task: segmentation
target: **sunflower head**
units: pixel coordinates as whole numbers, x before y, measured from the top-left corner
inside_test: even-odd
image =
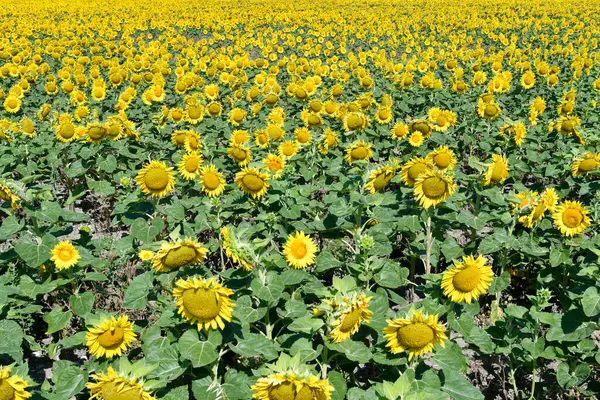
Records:
[[[178,164],[178,170],[182,177],[186,180],[192,180],[196,178],[200,171],[202,162],[203,162],[202,157],[196,152],[192,152],[184,155],[181,160]]]
[[[132,342],[136,339],[136,335],[133,329],[133,324],[128,319],[127,315],[123,315],[117,319],[113,317],[107,318],[96,325],[88,329],[86,336],[86,344],[90,353],[95,357],[102,357],[111,358],[117,356],[121,356],[122,352],[127,350]]]
[[[90,392],[90,399],[107,400],[157,400],[144,388],[144,383],[137,375],[134,371],[129,374],[115,371],[112,367],[109,366],[107,372],[91,375],[91,378],[96,382],[89,382],[86,386]],[[121,361],[120,363],[121,367],[127,361]]]
[[[509,170],[508,161],[504,155],[493,154],[491,163],[487,164],[487,169],[482,183],[484,186],[488,186],[504,182],[508,178],[509,174]]]
[[[268,182],[269,178],[267,175],[254,168],[245,168],[236,174],[235,180],[239,187],[244,193],[253,197],[254,198],[260,198],[265,195],[270,186]]]
[[[203,262],[207,256],[208,250],[195,240],[190,239],[186,239],[175,243],[166,243],[162,245],[160,250],[154,258],[152,267],[159,272],[168,272]]]
[[[445,175],[442,172],[429,170],[419,175],[414,184],[414,195],[418,200],[420,205],[425,208],[435,207],[454,193],[457,186],[454,184],[451,176]]]
[[[395,354],[406,351],[409,353],[409,361],[414,357],[420,357],[424,354],[432,351],[435,344],[438,343],[445,348],[444,340],[447,339],[445,325],[438,323],[439,315],[426,315],[420,310],[409,312],[405,318],[399,318],[387,321],[388,325],[384,330],[384,334],[387,340],[386,347],[389,347],[391,353]]]
[[[231,300],[231,296],[234,292],[228,288],[224,287],[214,278],[210,278],[206,280],[200,277],[191,277],[193,278],[180,279],[176,282],[173,292],[179,314],[191,324],[196,324],[198,330],[222,329],[226,328],[224,322],[230,322],[232,317],[232,311],[234,304]]]
[[[308,266],[314,264],[317,250],[317,247],[314,241],[302,231],[298,231],[289,235],[283,248],[283,253],[288,264],[294,268],[299,269],[304,269]]]
[[[592,153],[588,152],[581,157],[575,159],[571,166],[571,171],[573,176],[577,176],[586,175],[594,171],[598,170],[600,163],[600,153]]]
[[[369,175],[365,188],[368,192],[372,194],[383,191],[389,184],[396,174],[398,168],[394,165],[392,166],[382,166],[372,171]]]
[[[426,158],[429,161],[439,170],[452,170],[456,164],[456,160],[454,152],[446,146],[441,146],[436,149],[428,154]]]
[[[202,186],[202,191],[210,197],[218,196],[224,191],[226,182],[224,178],[222,173],[217,169],[215,165],[211,164],[202,167],[199,172],[199,179]]]
[[[553,214],[554,223],[563,235],[571,237],[583,233],[591,224],[591,220],[589,216],[589,212],[579,201],[565,201],[557,206]]]
[[[20,199],[13,191],[10,187],[0,182],[0,200],[8,202],[13,210],[17,209]]]
[[[78,250],[72,245],[70,241],[63,241],[54,246],[54,247],[51,251],[51,260],[55,263],[57,270],[65,270],[70,268],[74,266],[79,262],[80,256]]]
[[[416,181],[419,176],[428,171],[433,170],[434,166],[430,161],[424,158],[414,157],[405,164],[401,169],[401,178],[404,183],[409,186],[414,186]]]
[[[136,178],[136,181],[143,193],[150,195],[153,197],[160,198],[164,197],[173,190],[175,183],[173,173],[173,169],[168,167],[164,162],[158,161],[151,161],[140,170]]]
[[[352,163],[358,161],[363,160],[368,162],[372,157],[371,144],[363,141],[357,141],[352,144],[347,148],[345,158],[348,163]]]
[[[329,334],[330,339],[335,342],[338,343],[348,339],[359,330],[362,323],[369,323],[373,313],[368,308],[371,298],[361,295],[352,301],[347,302],[345,308],[337,310],[338,317],[333,323],[333,328]]]
[[[454,267],[447,270],[443,273],[441,286],[445,295],[455,302],[465,302],[470,304],[472,300],[477,300],[479,296],[487,291],[491,283],[493,275],[492,268],[486,265],[486,259],[481,255],[476,258],[469,256],[463,257],[462,262],[454,260]]]

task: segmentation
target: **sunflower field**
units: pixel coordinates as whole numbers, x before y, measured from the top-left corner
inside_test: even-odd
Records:
[[[0,18],[0,400],[48,399],[147,400],[358,400],[599,399],[600,388],[600,1],[434,0],[214,1],[186,0],[2,0]]]

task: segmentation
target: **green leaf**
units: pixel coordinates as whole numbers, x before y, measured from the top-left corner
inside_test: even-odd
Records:
[[[204,341],[200,341],[198,338],[198,333],[196,329],[188,329],[181,337],[178,342],[179,351],[182,359],[191,361],[194,368],[199,368],[210,364],[217,360],[219,356],[217,349],[222,341],[222,337],[220,333],[216,331],[210,331],[208,335],[208,340]]]
[[[58,344],[59,345],[64,348],[71,348],[84,345],[86,341],[86,333],[87,332],[83,331],[75,334],[71,336],[67,336],[59,341]]]
[[[13,237],[15,233],[19,232],[23,227],[26,223],[23,221],[19,221],[15,215],[11,215],[5,219],[0,227],[0,241],[4,241],[9,239]]]
[[[331,400],[344,400],[347,391],[347,387],[346,380],[341,373],[335,371],[331,371],[328,375],[329,382],[335,389],[331,394]]]
[[[187,385],[183,386],[180,386],[170,390],[166,395],[161,398],[161,400],[189,400],[189,389]]]
[[[296,319],[288,326],[289,331],[304,333],[312,334],[322,327],[325,323],[320,319],[312,317],[312,315],[306,315]]]
[[[409,274],[409,270],[408,269],[390,261],[387,261],[384,265],[374,276],[374,281],[380,285],[380,286],[394,289],[403,286],[407,283],[407,279]]]
[[[326,342],[327,347],[332,350],[337,351],[345,355],[349,360],[364,364],[368,363],[372,357],[372,352],[368,349],[364,343],[350,340],[339,343]]]
[[[160,218],[154,218],[150,224],[147,223],[147,221],[141,218],[137,218],[131,226],[131,233],[133,237],[145,243],[151,242],[161,233],[164,228],[164,221]]]
[[[86,292],[76,295],[70,295],[69,299],[72,310],[79,316],[84,317],[92,311],[94,303],[94,295],[90,292]]]
[[[15,250],[21,259],[31,268],[36,268],[40,266],[50,258],[50,252],[53,245],[57,243],[56,237],[47,234],[42,238],[42,242],[40,244],[19,240],[15,245]]]
[[[329,251],[324,251],[317,256],[316,261],[316,265],[315,272],[322,272],[326,271],[330,269],[338,268],[343,264]]]
[[[443,383],[442,390],[456,400],[483,400],[484,396],[479,390],[469,383],[467,379],[454,371],[444,368],[440,373],[440,377]]]
[[[566,389],[571,389],[576,386],[578,386],[585,382],[589,377],[591,373],[590,367],[586,364],[580,364],[575,367],[571,372],[568,362],[563,362],[558,365],[556,374],[557,380],[560,386]]]
[[[48,324],[47,334],[51,334],[61,330],[66,327],[73,315],[70,311],[63,312],[61,307],[55,307],[51,312],[45,313],[43,317],[44,321]]]
[[[351,276],[346,275],[344,278],[340,278],[336,276],[333,277],[333,280],[332,285],[335,289],[341,293],[346,293],[355,288],[356,287],[356,283],[355,279]]]
[[[581,301],[585,315],[589,317],[592,317],[600,313],[600,295],[596,286],[592,286],[585,290]]]
[[[55,362],[52,370],[53,374],[52,380],[55,382],[54,390],[54,394],[61,396],[61,398],[67,399],[82,391],[88,379],[88,373],[82,370],[69,361],[60,360]]]
[[[22,347],[22,342],[24,338],[24,333],[21,327],[17,322],[10,320],[2,320],[0,323],[0,354],[7,354],[15,360],[17,361],[21,361],[23,356]]]
[[[437,348],[432,357],[432,360],[436,362],[441,368],[448,371],[452,371],[456,373],[467,373],[467,361],[461,351],[460,347],[450,342],[446,342],[446,349]]]
[[[285,288],[284,283],[280,276],[275,271],[269,271],[263,279],[259,276],[252,280],[250,286],[255,295],[260,299],[270,303],[276,303],[280,298]]]
[[[144,309],[147,304],[147,298],[153,288],[154,275],[152,271],[148,271],[136,277],[135,277],[129,285],[125,293],[123,305],[125,308],[136,309]]]
[[[265,336],[261,334],[245,333],[242,338],[238,338],[238,342],[236,346],[231,346],[231,350],[240,355],[247,358],[256,357],[262,357],[268,361],[278,358],[280,349],[279,345]]]

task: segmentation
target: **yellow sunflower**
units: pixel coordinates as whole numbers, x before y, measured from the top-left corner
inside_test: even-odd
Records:
[[[420,147],[424,142],[424,137],[422,133],[418,131],[414,131],[416,132],[411,133],[408,140],[409,144],[414,147]]]
[[[184,147],[188,131],[178,130],[176,130],[172,133],[171,138],[171,142],[175,145],[179,147]]]
[[[190,131],[185,131],[186,137],[185,135],[184,147],[187,152],[192,152],[199,151],[200,149],[201,142],[200,138],[200,134],[197,132],[189,130]]]
[[[448,269],[443,273],[441,286],[445,296],[450,298],[454,302],[465,302],[469,304],[474,300],[476,301],[480,295],[486,293],[490,285],[494,275],[491,266],[486,266],[486,259],[481,255],[476,258],[472,256],[464,256],[462,262],[454,260],[454,267]]]
[[[456,164],[456,160],[454,152],[447,146],[444,145],[439,147],[431,152],[427,155],[426,160],[430,161],[433,164],[440,170],[453,169]]]
[[[432,126],[435,131],[442,132],[446,131],[452,126],[456,124],[456,114],[450,110],[443,110],[435,107],[428,110],[428,119]]]
[[[102,141],[107,138],[107,134],[108,132],[105,125],[97,123],[93,123],[86,126],[85,135],[88,141],[94,143],[98,143]]]
[[[129,321],[127,315],[122,315],[117,320],[114,316],[109,319],[105,319],[100,323],[88,329],[86,336],[86,345],[91,355],[98,358],[101,357],[111,358],[117,356],[121,356],[123,351],[126,351],[130,345],[136,338],[133,328],[133,323]]]
[[[267,377],[260,378],[251,388],[253,392],[253,399],[260,400],[331,400],[331,393],[334,389],[327,380],[320,380],[317,376],[311,375],[299,376],[291,371],[283,373],[272,374]]]
[[[285,244],[283,247],[283,254],[288,264],[289,265],[296,269],[304,269],[314,263],[317,250],[317,247],[314,241],[302,231],[297,231],[294,235],[290,234],[287,239]]]
[[[184,155],[178,165],[178,170],[182,177],[186,180],[193,180],[199,174],[202,162],[203,162],[202,157],[195,152],[191,152]]]
[[[94,374],[90,377],[95,380],[95,383],[90,382],[85,385],[90,391],[90,400],[134,400],[157,400],[149,392],[144,389],[144,384],[135,377],[133,378],[122,376],[116,372],[113,368],[109,366],[106,374]]]
[[[201,168],[199,172],[199,179],[202,186],[202,191],[210,197],[218,196],[224,191],[226,182],[224,178],[222,172],[221,174],[215,165],[211,164]]]
[[[554,223],[563,235],[571,237],[582,233],[590,226],[591,222],[589,215],[589,211],[578,201],[565,201],[558,205],[553,214]]]
[[[79,262],[80,256],[78,250],[72,245],[70,241],[63,241],[54,246],[54,247],[51,251],[51,259],[55,264],[58,270],[65,270],[70,268],[74,266]]]
[[[396,174],[397,168],[393,166],[382,166],[370,172],[369,177],[365,186],[365,190],[367,190],[371,195],[384,190]]]
[[[347,132],[354,131],[359,131],[363,129],[369,125],[369,122],[367,116],[361,112],[355,111],[356,112],[351,112],[347,114],[343,117],[343,126]]]
[[[148,261],[153,259],[155,255],[156,254],[152,251],[148,250],[140,250],[138,254],[138,257],[143,261]]]
[[[390,107],[383,106],[376,111],[375,118],[376,122],[380,124],[388,124],[392,119],[393,115],[392,111]]]
[[[231,159],[237,162],[239,166],[245,166],[249,164],[251,160],[251,152],[250,148],[244,147],[246,146],[235,144],[231,144],[227,150],[227,152]]]
[[[337,147],[339,143],[339,139],[336,132],[327,127],[324,131],[323,135],[319,144],[319,152],[322,154],[327,154],[330,149]]]
[[[136,181],[143,193],[151,195],[153,197],[160,198],[164,197],[173,190],[175,183],[173,175],[173,169],[167,166],[164,162],[158,161],[151,161],[141,169],[136,177]]]
[[[588,152],[581,157],[576,158],[573,162],[571,166],[571,171],[574,176],[586,175],[589,173],[597,170],[600,164],[600,153],[592,153]]]
[[[58,120],[58,124],[56,126],[55,134],[58,140],[67,143],[71,142],[77,138],[76,134],[76,130],[75,126],[72,121],[72,117],[69,115],[61,115]]]
[[[5,400],[24,400],[30,398],[32,395],[26,390],[29,385],[21,376],[11,374],[11,367],[0,367],[0,399]]]
[[[231,300],[232,290],[222,286],[215,278],[210,278],[206,280],[201,277],[192,277],[194,278],[180,279],[177,281],[173,290],[173,294],[178,308],[178,313],[191,324],[196,324],[198,330],[225,329],[224,321],[231,322],[232,316],[232,310],[235,305]]]
[[[389,347],[391,353],[396,354],[401,352],[408,351],[409,353],[408,357],[409,361],[414,357],[420,357],[424,354],[432,351],[435,343],[439,343],[443,347],[445,347],[444,339],[447,339],[445,325],[438,323],[439,315],[424,315],[420,309],[410,314],[405,318],[399,318],[391,320],[387,320],[388,325],[384,330],[384,334],[387,340],[386,347]]]
[[[13,95],[10,95],[5,98],[3,105],[4,105],[4,109],[9,113],[17,113],[21,108],[22,103],[21,99],[17,96]]]
[[[18,207],[18,203],[20,199],[9,187],[1,183],[0,184],[0,200],[7,201],[10,205],[13,210],[14,210]]]
[[[496,154],[492,154],[492,163],[487,164],[487,171],[485,172],[483,182],[482,181],[483,186],[489,186],[495,184],[504,182],[508,178],[509,174],[509,170],[508,161],[505,156]]]
[[[372,298],[362,295],[342,311],[338,319],[333,324],[333,328],[329,335],[330,339],[335,342],[338,343],[348,339],[359,330],[362,323],[369,323],[372,316],[373,312],[368,309],[369,303]]]
[[[405,123],[401,122],[397,122],[394,126],[391,131],[391,137],[394,139],[399,140],[399,141],[404,139],[409,133],[408,127]]]
[[[300,128],[295,129],[294,133],[296,140],[296,142],[300,145],[310,144],[312,136],[309,129],[307,128],[302,127]]]
[[[496,103],[492,102],[490,103],[486,103],[480,100],[478,104],[478,114],[482,117],[491,120],[495,119],[500,115],[501,111],[500,107]]]
[[[152,267],[159,272],[169,272],[184,267],[198,264],[204,261],[207,255],[208,250],[195,240],[190,239],[186,239],[175,243],[164,243],[158,253],[154,258]]]
[[[422,135],[422,137],[428,138],[431,134],[433,130],[433,125],[426,120],[422,119],[417,119],[411,121],[408,126],[409,133],[413,133],[418,132]]]
[[[515,207],[518,209],[525,209],[529,208],[529,213],[526,215],[519,216],[519,222],[528,228],[532,228],[538,221],[542,220],[546,212],[547,211],[554,212],[558,202],[558,196],[553,188],[548,188],[540,195],[534,191],[528,191],[516,194],[516,197],[521,200],[520,204]]]
[[[261,173],[258,169],[252,168],[245,168],[236,174],[235,182],[237,183],[239,187],[244,193],[253,197],[254,198],[261,198],[267,191],[270,186],[268,182],[269,178],[267,174]]]
[[[348,163],[352,163],[360,160],[364,160],[368,162],[372,158],[371,144],[361,140],[353,143],[346,149],[345,159]]]
[[[401,178],[404,183],[409,186],[414,186],[417,178],[422,174],[428,171],[433,170],[434,166],[430,161],[425,158],[415,157],[410,160],[402,167],[401,172]]]
[[[298,146],[296,142],[291,140],[290,141],[286,141],[280,144],[278,148],[279,153],[282,158],[287,159],[285,158],[290,158],[297,154],[298,150]]]
[[[452,177],[444,175],[442,172],[429,170],[419,175],[414,184],[414,195],[419,200],[419,204],[424,208],[435,207],[441,202],[446,200],[448,196],[453,194],[457,187],[453,182]]]
[[[263,165],[265,165],[266,169],[273,174],[273,178],[278,178],[280,177],[285,166],[285,160],[278,155],[270,153],[265,158],[263,161]]]
[[[234,130],[231,135],[230,139],[230,143],[233,145],[242,145],[250,141],[250,136],[248,131],[244,130]]]

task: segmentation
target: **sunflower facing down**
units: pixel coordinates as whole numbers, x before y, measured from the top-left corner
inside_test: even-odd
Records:
[[[227,226],[221,228],[222,245],[226,255],[232,262],[241,266],[244,270],[249,271],[254,269],[254,263],[251,256],[250,257],[251,248],[248,244],[238,239],[230,230]]]
[[[296,269],[304,269],[314,263],[317,250],[317,247],[314,241],[302,231],[297,231],[294,235],[290,234],[283,248],[283,254],[286,259],[286,263]]]
[[[435,207],[454,193],[457,187],[457,185],[453,183],[452,177],[444,175],[442,172],[429,170],[419,175],[414,184],[414,194],[420,205],[424,208]]]
[[[232,316],[232,310],[235,305],[230,298],[234,291],[224,287],[214,278],[210,278],[206,280],[200,277],[192,277],[194,278],[180,279],[177,281],[173,290],[173,294],[178,308],[178,313],[191,324],[196,324],[198,330],[225,329],[224,321],[231,322]]]
[[[199,154],[195,152],[191,152],[184,155],[181,160],[178,164],[178,170],[182,177],[186,180],[193,180],[199,174],[202,162],[203,162],[202,158]]]
[[[54,247],[51,251],[51,260],[55,263],[57,270],[65,270],[70,268],[74,266],[79,262],[80,256],[78,250],[72,245],[70,241],[63,241],[54,246]]]
[[[417,178],[422,174],[430,170],[433,170],[434,166],[430,161],[424,158],[415,157],[410,160],[402,167],[401,172],[401,178],[404,183],[409,186],[414,186]]]
[[[267,175],[254,168],[245,168],[236,174],[235,182],[236,182],[241,190],[246,194],[251,196],[256,199],[265,195],[270,186],[268,182],[269,178]]]
[[[30,398],[32,395],[25,389],[30,385],[20,376],[11,374],[11,367],[0,367],[0,399],[13,400],[24,400]]]
[[[578,201],[565,201],[556,208],[553,214],[554,223],[563,235],[571,237],[582,233],[590,226],[591,222],[589,215],[589,211]]]
[[[492,163],[487,164],[488,169],[484,175],[483,186],[489,186],[495,184],[504,182],[508,178],[509,174],[509,170],[508,161],[505,156],[496,154],[492,154]]]
[[[462,263],[454,260],[454,267],[448,269],[443,273],[441,286],[445,296],[450,298],[454,302],[463,302],[470,304],[473,300],[477,300],[479,296],[487,291],[494,275],[491,267],[486,265],[486,259],[481,255],[476,258],[469,256],[463,257]]]
[[[86,345],[91,355],[98,358],[101,357],[111,358],[115,356],[121,356],[122,352],[127,350],[130,344],[136,339],[136,335],[133,330],[133,324],[128,319],[128,315],[123,315],[116,319],[113,317],[104,320],[99,324],[88,329],[86,336]]]
[[[334,389],[328,380],[319,380],[318,376],[310,375],[299,376],[295,373],[290,371],[289,372],[272,374],[267,377],[260,378],[250,389],[254,392],[253,399],[260,400],[331,400],[331,393]]]
[[[382,166],[370,172],[365,188],[370,194],[374,194],[383,190],[388,186],[390,182],[396,174],[397,170],[397,166]]]
[[[346,150],[345,160],[350,164],[357,161],[362,160],[369,161],[372,156],[371,144],[363,141],[357,141],[350,145]]]
[[[369,303],[372,297],[366,297],[362,295],[346,308],[342,311],[340,316],[334,323],[334,327],[329,336],[330,339],[337,343],[341,342],[348,339],[359,330],[362,323],[369,323],[372,316],[373,312],[368,309]]]
[[[175,243],[164,243],[154,259],[152,267],[159,272],[169,272],[184,267],[198,264],[204,261],[207,255],[208,250],[195,240],[190,239],[186,239]]]
[[[85,385],[90,391],[90,400],[135,400],[155,400],[157,399],[144,389],[144,384],[136,378],[128,378],[117,373],[113,368],[109,366],[106,374],[94,374],[90,377],[95,380],[95,383],[90,382]]]
[[[597,170],[600,164],[600,153],[592,153],[588,152],[581,157],[576,158],[573,162],[571,166],[571,171],[574,176],[578,176],[585,175],[589,173]]]
[[[224,191],[226,182],[224,178],[222,173],[217,169],[215,165],[211,164],[201,168],[199,172],[199,179],[202,186],[202,191],[210,197],[218,196]]]
[[[392,320],[387,320],[388,325],[384,330],[384,334],[387,340],[386,347],[389,347],[391,353],[396,354],[401,352],[408,351],[409,353],[408,357],[409,361],[414,357],[420,357],[424,354],[432,351],[435,343],[439,343],[443,347],[445,347],[444,339],[447,339],[445,325],[438,323],[439,315],[424,315],[422,311],[418,310],[409,315],[405,318],[399,318]]]
[[[173,169],[167,166],[164,162],[158,161],[151,161],[141,169],[136,177],[136,181],[143,193],[151,195],[152,197],[159,198],[165,197],[168,193],[172,191],[175,185],[175,181],[173,175]]]
[[[14,210],[18,207],[18,203],[20,199],[9,187],[0,183],[0,200],[8,202],[13,210]]]

